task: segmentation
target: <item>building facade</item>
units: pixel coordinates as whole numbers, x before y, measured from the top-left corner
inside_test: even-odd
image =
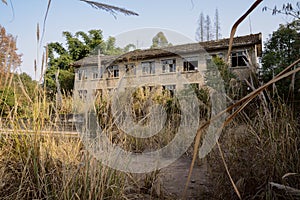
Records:
[[[217,41],[211,41],[179,45],[157,49],[134,50],[119,56],[110,56],[98,55],[90,56],[78,61],[74,64],[75,68],[75,75],[74,92],[78,94],[80,98],[86,98],[87,95],[94,95],[99,94],[104,95],[108,95],[117,88],[121,88],[146,86],[150,88],[158,86],[169,91],[174,92],[179,88],[192,83],[196,88],[205,85],[205,73],[210,62],[213,57],[217,56],[226,60],[228,49],[229,39],[222,39]],[[238,78],[242,80],[247,78],[251,72],[257,68],[258,64],[258,58],[261,57],[262,49],[262,38],[261,33],[258,33],[234,38],[231,55],[227,61],[232,71],[236,74]]]

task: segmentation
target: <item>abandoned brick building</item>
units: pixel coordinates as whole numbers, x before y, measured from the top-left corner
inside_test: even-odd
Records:
[[[229,39],[221,39],[216,41],[211,41],[179,45],[158,49],[135,50],[119,56],[115,56],[93,55],[80,60],[75,63],[75,82],[74,91],[82,98],[89,94],[104,93],[108,94],[120,85],[120,80],[127,81],[127,84],[132,87],[144,85],[151,87],[160,83],[162,89],[166,89],[170,91],[175,91],[183,78],[188,84],[192,84],[198,87],[205,84],[204,74],[207,68],[207,64],[215,55],[225,59],[228,53]],[[261,33],[258,33],[234,38],[231,55],[228,61],[231,70],[235,73],[239,79],[244,79],[249,76],[249,72],[258,66],[258,58],[261,57],[262,49],[262,40]],[[179,74],[182,79],[178,79]]]

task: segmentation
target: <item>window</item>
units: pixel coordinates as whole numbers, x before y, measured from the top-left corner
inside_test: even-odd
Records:
[[[92,76],[94,80],[95,79],[103,78],[102,69],[103,68],[97,68],[99,69],[94,69]]]
[[[97,72],[93,72],[93,79],[98,79],[98,73]]]
[[[85,76],[85,71],[83,70],[79,70],[78,73],[78,80],[83,80],[88,78]]]
[[[152,60],[151,62],[142,62],[141,67],[142,65],[142,73],[145,74],[155,74],[155,64]]]
[[[87,90],[78,90],[79,98],[83,100],[86,100],[87,96]]]
[[[114,66],[110,66],[107,68],[108,72],[108,77],[110,78],[114,78],[119,77],[119,66],[115,65]]]
[[[233,52],[231,55],[231,67],[234,67],[247,66],[248,60],[246,56],[246,52],[245,51],[242,51],[238,52]]]
[[[171,96],[173,96],[175,92],[176,88],[176,85],[166,85],[162,86],[162,87],[164,91],[169,91]]]
[[[125,67],[125,71],[127,76],[131,76],[136,75],[136,69],[135,64],[126,64]]]
[[[184,60],[183,65],[183,69],[185,72],[190,71],[196,71],[198,68],[198,60],[193,60],[187,61],[189,60]]]
[[[162,65],[162,72],[165,73],[176,72],[176,60],[174,59],[169,59],[167,60],[163,60],[161,61]]]

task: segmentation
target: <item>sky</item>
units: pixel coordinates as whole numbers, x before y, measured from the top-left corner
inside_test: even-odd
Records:
[[[48,0],[29,0],[25,1],[9,0],[7,5],[0,2],[0,25],[4,27],[6,31],[17,38],[18,53],[22,54],[22,63],[19,71],[27,73],[37,80],[40,76],[41,56],[47,43],[54,42],[66,42],[62,36],[62,31],[68,31],[72,33],[79,31],[88,31],[92,29],[102,29],[105,40],[110,36],[117,37],[117,45],[121,47],[129,43],[133,43],[139,48],[145,48],[150,45],[152,39],[158,31],[162,30],[165,34],[168,40],[173,44],[179,44],[191,42],[195,42],[195,34],[197,27],[197,22],[201,11],[205,16],[209,15],[212,21],[215,15],[215,10],[218,9],[221,28],[221,32],[222,38],[228,38],[233,24],[251,5],[255,1],[227,0],[147,0],[105,0],[97,1],[104,3],[121,7],[137,12],[140,16],[126,16],[120,13],[116,15],[116,18],[107,12],[95,9],[86,3],[79,0],[52,0],[45,27],[45,33],[41,44],[37,43],[36,37],[37,23],[42,30],[44,17],[47,9]],[[280,7],[286,2],[296,3],[296,0],[291,0],[287,1],[281,0],[264,0],[238,28],[235,36],[239,36],[261,32],[263,36],[263,40],[266,41],[270,34],[278,28],[279,24],[283,24],[291,20],[290,18],[282,15],[273,16],[271,11],[262,12],[262,8],[266,6],[272,8],[276,5]],[[38,65],[38,70],[36,74],[34,71],[34,61],[36,58]]]

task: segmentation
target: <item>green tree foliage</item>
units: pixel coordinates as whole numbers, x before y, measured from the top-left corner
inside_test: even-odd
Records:
[[[66,43],[65,45],[55,42],[48,44],[48,56],[49,60],[48,65],[49,66],[45,74],[45,80],[44,80],[48,90],[48,94],[52,95],[57,91],[57,87],[55,77],[55,75],[59,69],[60,70],[58,79],[61,86],[61,90],[67,93],[71,93],[74,85],[74,70],[72,66],[72,63],[85,57],[90,53],[100,48],[104,51],[105,45],[102,34],[102,30],[91,30],[87,33],[80,31],[76,32],[74,35],[67,31],[63,32],[63,36],[65,37]]]
[[[123,49],[119,48],[121,47],[116,47],[116,40],[115,38],[110,36],[106,42],[104,53],[107,55],[119,55],[123,53]]]
[[[10,113],[13,108],[15,104],[15,94],[17,89],[14,87],[16,84],[14,77],[14,73],[21,63],[21,55],[17,54],[16,39],[12,35],[7,33],[4,27],[0,26],[0,82],[0,116],[6,116]]]
[[[158,33],[153,37],[152,42],[151,48],[161,48],[163,47],[172,46],[172,44],[168,42],[167,38],[166,37],[163,32],[160,32]]]
[[[10,87],[0,88],[0,116],[3,117],[3,116],[5,117],[9,115],[9,114],[12,110],[15,104],[15,97],[13,89]]]
[[[3,117],[11,116],[15,114],[17,114],[21,116],[31,112],[32,112],[31,106],[32,106],[33,99],[31,98],[35,97],[36,91],[38,85],[36,81],[32,80],[32,79],[29,75],[25,73],[20,73],[22,74],[11,74],[11,81],[9,85],[4,86],[0,87],[0,116]]]
[[[280,25],[279,29],[273,33],[265,44],[265,48],[263,53],[262,62],[262,70],[263,76],[262,76],[264,83],[270,80],[284,69],[289,65],[299,58],[300,52],[300,38],[298,20],[286,25]],[[288,97],[289,92],[293,92],[294,88],[292,87],[299,85],[299,83],[295,83],[294,80],[299,81],[298,75],[283,80],[277,83],[276,83],[279,94],[285,97]]]

